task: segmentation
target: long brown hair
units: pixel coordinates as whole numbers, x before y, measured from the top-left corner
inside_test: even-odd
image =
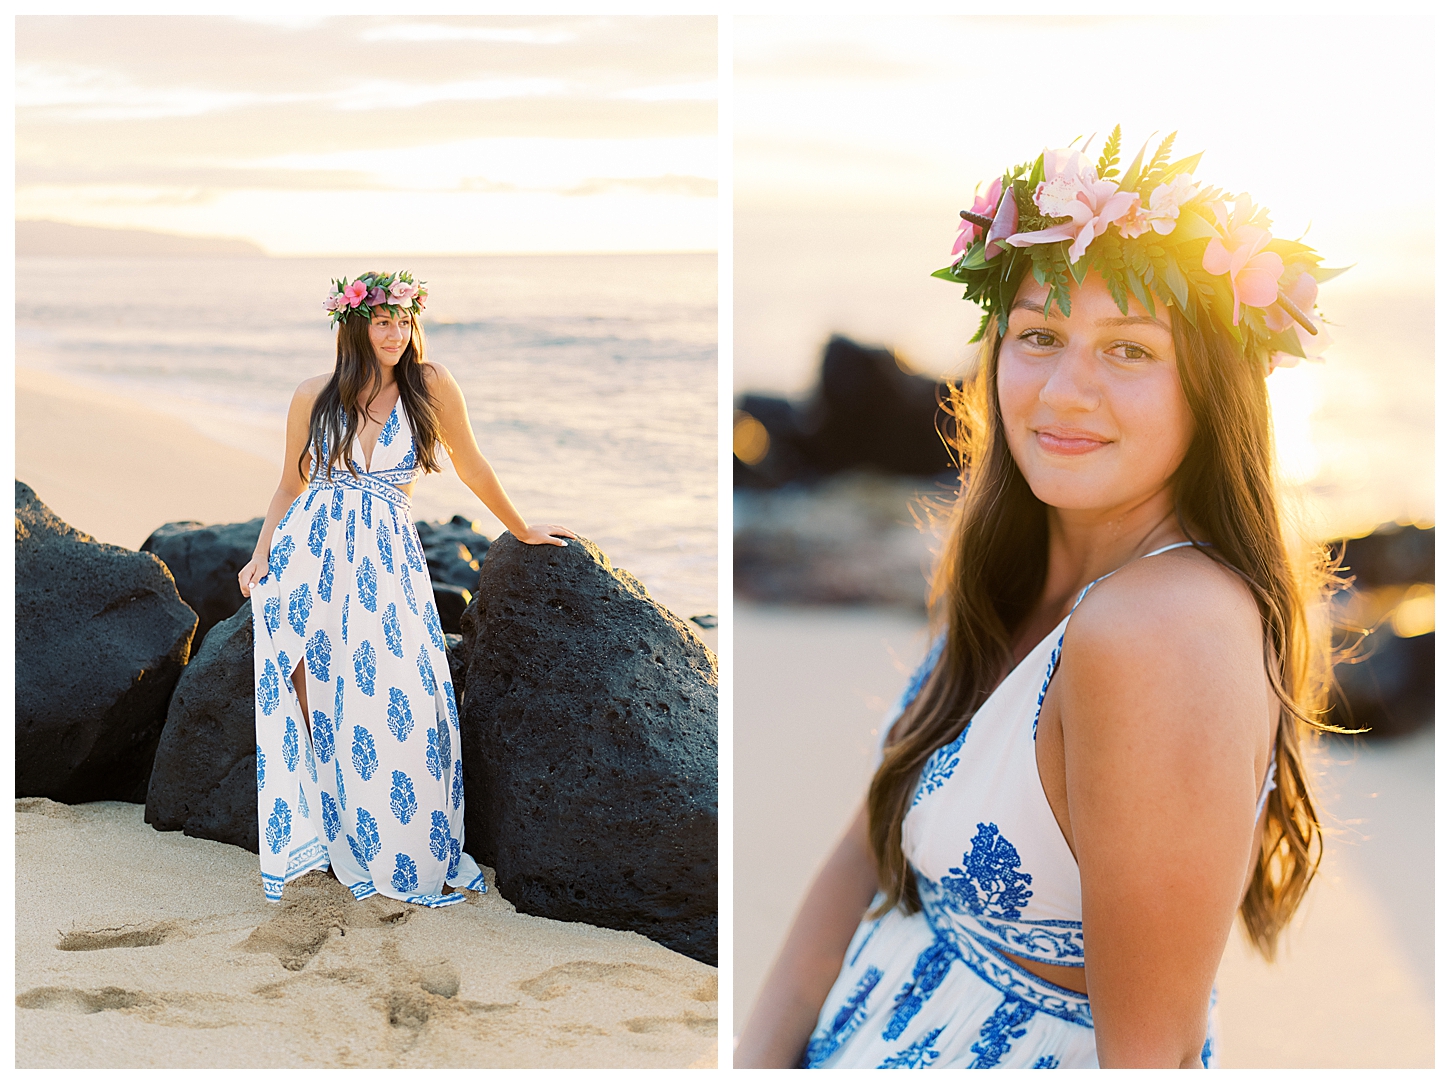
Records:
[[[1303,728],[1319,728],[1328,686],[1327,637],[1310,631],[1306,603],[1328,580],[1327,556],[1320,550],[1295,564],[1283,532],[1275,484],[1268,400],[1261,365],[1215,333],[1204,333],[1171,312],[1179,377],[1196,426],[1188,451],[1172,480],[1178,522],[1185,535],[1212,546],[1199,551],[1238,572],[1254,593],[1264,627],[1264,668],[1280,705],[1274,753],[1278,777],[1261,831],[1259,858],[1239,911],[1252,942],[1268,960],[1317,869],[1323,844],[1299,741]],[[944,640],[939,660],[920,692],[893,727],[868,794],[869,833],[884,899],[876,914],[900,906],[910,914],[920,907],[916,885],[901,846],[902,822],[927,757],[959,734],[990,693],[1011,657],[1012,635],[1037,602],[1045,582],[1048,549],[1046,506],[1034,495],[1010,454],[996,391],[1000,340],[993,320],[974,377],[948,393],[963,486],[949,514],[946,540],[930,588],[931,621]]]
[[[375,355],[369,335],[370,321],[356,315],[338,325],[336,333],[336,361],[332,377],[317,397],[311,410],[309,443],[299,458],[298,472],[306,477],[308,454],[318,463],[326,450],[325,463],[316,473],[329,478],[340,462],[353,476],[357,474],[347,453],[361,429],[362,404],[369,402],[382,388],[382,366]],[[418,465],[426,473],[440,470],[436,447],[441,437],[435,402],[428,390],[425,377],[425,338],[416,315],[411,323],[411,337],[394,370],[402,405],[413,431]]]

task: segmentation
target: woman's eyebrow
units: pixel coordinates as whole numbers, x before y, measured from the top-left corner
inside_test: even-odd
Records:
[[[1148,324],[1154,325],[1171,334],[1171,328],[1155,317],[1127,315],[1096,321],[1094,326],[1103,327],[1115,327]],[[1020,309],[1031,311],[1041,315],[1045,313],[1043,304],[1029,299],[1018,299],[1013,304],[1010,311],[1016,311]]]

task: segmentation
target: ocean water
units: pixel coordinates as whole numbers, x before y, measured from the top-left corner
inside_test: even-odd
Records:
[[[683,616],[717,612],[717,356],[716,261],[714,255],[678,255],[359,258],[18,259],[16,282],[17,362],[145,403],[197,426],[217,441],[263,456],[280,468],[287,404],[301,379],[332,370],[335,346],[323,305],[332,278],[404,267],[429,284],[429,305],[423,319],[430,357],[450,368],[464,392],[477,441],[521,513],[531,523],[559,523],[594,540],[614,562],[638,576],[658,600]],[[420,479],[414,495],[414,517],[435,520],[463,513],[492,536],[502,528],[449,469]]]

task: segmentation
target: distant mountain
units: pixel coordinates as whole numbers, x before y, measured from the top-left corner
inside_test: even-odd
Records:
[[[148,230],[87,227],[46,220],[17,220],[15,224],[16,236],[16,256],[21,257],[266,257],[265,250],[251,242],[232,238],[193,237]]]

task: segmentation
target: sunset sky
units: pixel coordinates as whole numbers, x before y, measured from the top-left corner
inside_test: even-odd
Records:
[[[702,251],[716,248],[716,20],[712,17],[355,16],[283,21],[181,16],[24,16],[16,22],[16,218],[249,239],[273,254]]]

